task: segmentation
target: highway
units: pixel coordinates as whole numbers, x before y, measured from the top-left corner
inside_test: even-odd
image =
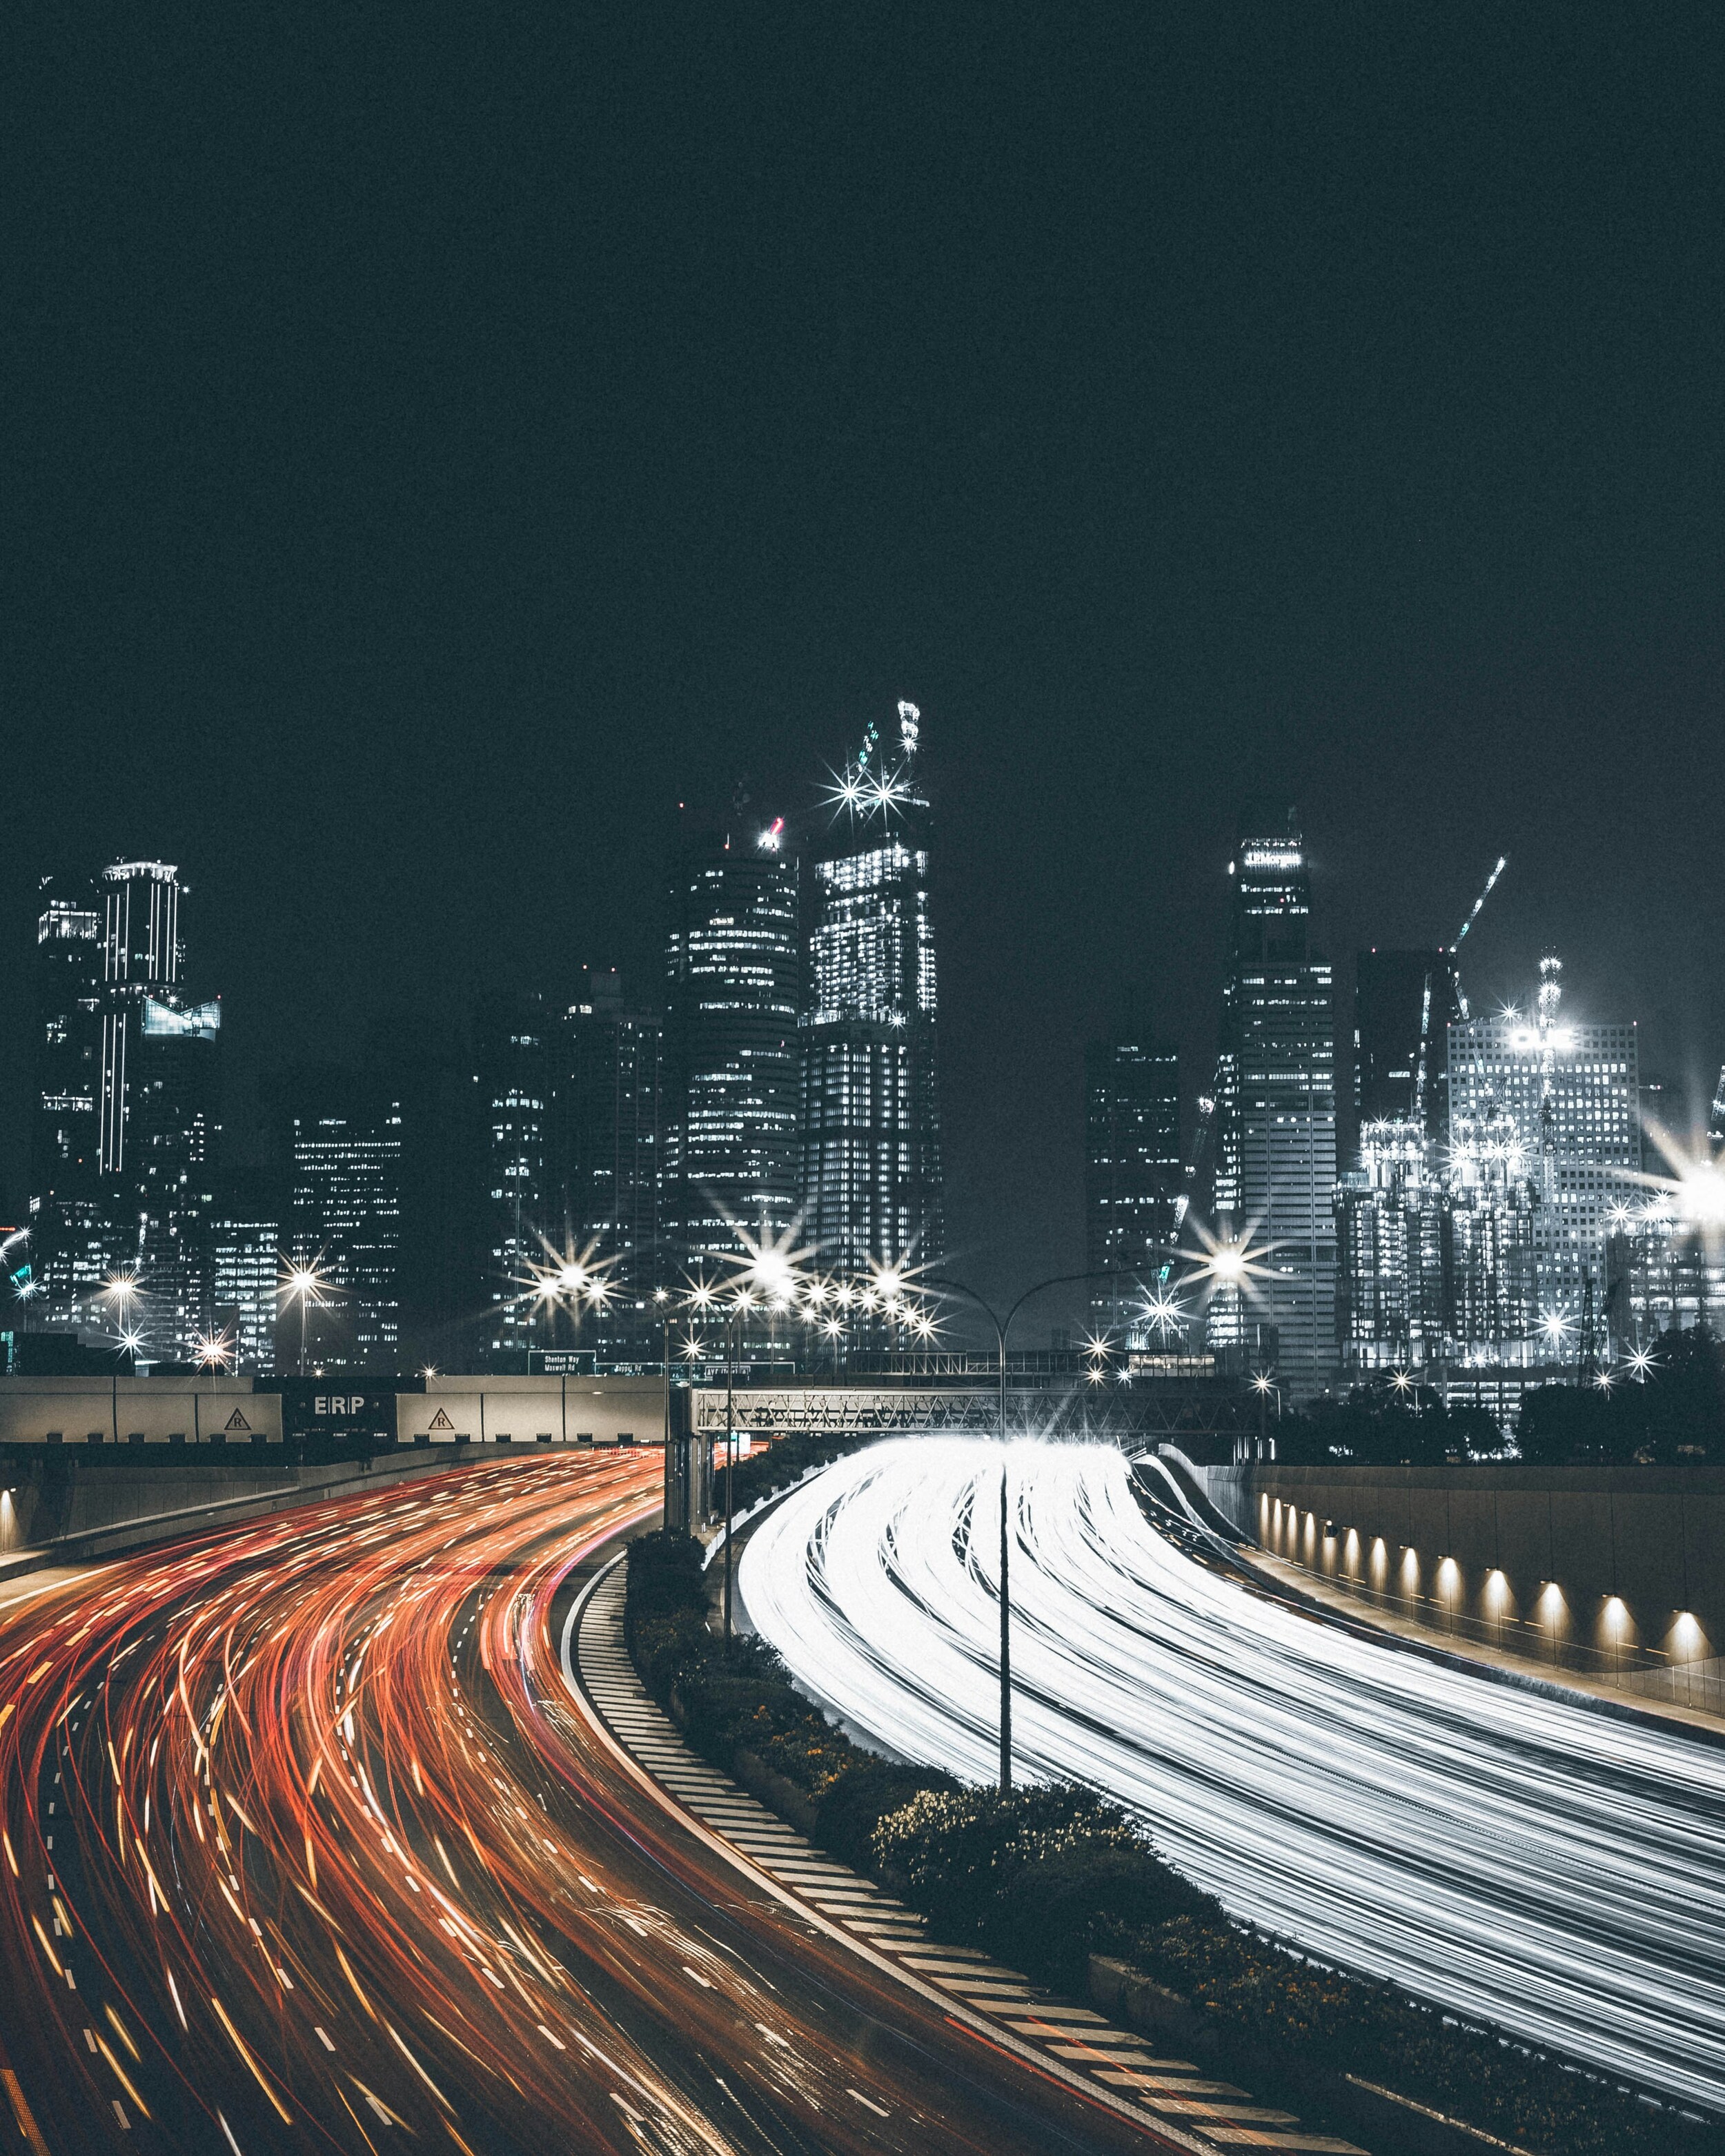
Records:
[[[1013,2061],[744,1881],[627,1774],[568,1699],[552,1634],[595,1547],[657,1506],[660,1455],[625,1451],[475,1467],[316,1506],[56,1580],[0,1605],[0,2096],[33,2156],[112,2148],[225,2152],[449,2148],[471,2156],[541,2156],[547,2149],[695,2152],[1117,2152],[1149,2140],[1121,2116]]]
[[[1076,1778],[1110,1793],[1148,1823],[1166,1854],[1237,1912],[1309,1948],[1676,2095],[1725,2109],[1725,1751],[1703,1739],[1475,1675],[1320,1619],[1194,1558],[1147,1523],[1132,1493],[1127,1461],[1109,1447],[1026,1442],[1011,1447],[1015,1760],[1025,1779]],[[982,1784],[996,1778],[1000,1447],[983,1441],[929,1438],[883,1444],[830,1468],[767,1516],[745,1548],[738,1579],[749,1615],[812,1693],[890,1748]]]

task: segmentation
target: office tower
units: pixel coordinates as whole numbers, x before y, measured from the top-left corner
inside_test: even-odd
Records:
[[[491,1316],[486,1348],[492,1368],[526,1370],[532,1346],[547,1344],[550,1313],[542,1308],[532,1286],[556,1248],[557,1210],[552,1201],[549,1157],[552,1072],[549,1013],[538,996],[496,993],[480,997],[474,1012],[473,1040],[477,1095],[485,1135],[483,1167],[485,1211],[483,1292]]]
[[[214,1334],[224,1345],[228,1368],[239,1373],[270,1373],[276,1369],[275,1326],[283,1272],[283,1255],[290,1240],[284,1229],[285,1194],[277,1178],[263,1173],[228,1171],[218,1178],[208,1233]]]
[[[1565,1022],[1560,1018],[1561,964],[1549,955],[1541,962],[1539,988],[1531,1018],[1514,1011],[1451,1025],[1449,1039],[1452,1152],[1457,1132],[1500,1116],[1512,1128],[1522,1168],[1534,1188],[1538,1317],[1557,1341],[1603,1307],[1604,1244],[1612,1212],[1635,1202],[1640,1156],[1637,1033],[1635,1025]]]
[[[781,819],[747,822],[740,814],[728,822],[688,823],[681,832],[670,884],[664,1070],[665,1225],[678,1271],[689,1278],[714,1274],[724,1259],[742,1254],[744,1236],[780,1243],[795,1229],[801,1209],[797,1029],[802,977],[798,912],[798,865]]]
[[[583,1329],[603,1363],[644,1359],[658,1353],[654,1291],[680,1285],[660,1238],[660,1182],[662,1021],[655,1015],[629,1009],[615,972],[590,976],[563,1021],[556,1114],[558,1178],[562,1200],[562,1248],[601,1270],[609,1293]]]
[[[1494,1096],[1471,1094],[1458,1103],[1452,1087],[1452,1111],[1443,1219],[1446,1335],[1451,1351],[1464,1366],[1525,1366],[1545,1353],[1538,1341],[1538,1287],[1536,1240],[1538,1193],[1520,1128]]]
[[[1246,823],[1233,862],[1230,955],[1224,990],[1217,1101],[1217,1158],[1213,1200],[1218,1234],[1265,1250],[1259,1277],[1238,1288],[1224,1284],[1209,1306],[1209,1339],[1224,1360],[1244,1358],[1253,1326],[1272,1327],[1282,1383],[1295,1399],[1309,1398],[1332,1381],[1337,1364],[1336,1241],[1332,1206],[1337,1164],[1332,968],[1312,944],[1310,875],[1296,811],[1281,815],[1257,815]]]
[[[114,863],[101,878],[103,989],[99,1144],[103,1175],[121,1176],[127,1171],[126,1143],[130,1096],[130,1066],[146,998],[171,999],[178,988],[185,962],[179,916],[182,891],[176,867],[158,862]]]
[[[1091,1272],[1130,1273],[1153,1292],[1178,1230],[1182,1174],[1178,1060],[1176,1050],[1136,1034],[1091,1042],[1086,1052],[1087,1265]],[[1092,1322],[1099,1333],[1131,1334],[1146,1295],[1129,1281],[1091,1281],[1089,1291]]]
[[[928,893],[930,808],[918,771],[920,716],[915,705],[899,703],[896,738],[885,744],[873,723],[834,791],[830,827],[814,849],[810,897],[809,1004],[801,1031],[807,1236],[824,1264],[850,1272],[906,1261],[925,1265],[940,1258],[943,1244],[942,1173],[936,1061],[937,976]]]
[[[1445,1341],[1444,1252],[1445,1195],[1435,1145],[1411,1117],[1368,1122],[1362,1129],[1358,1166],[1341,1176],[1334,1200],[1338,1250],[1338,1336],[1345,1371],[1353,1378],[1385,1369],[1411,1371],[1439,1358]]]
[[[1462,1016],[1455,957],[1449,950],[1373,949],[1358,952],[1354,1023],[1354,1104],[1360,1126],[1393,1121],[1418,1121],[1430,1137],[1441,1137],[1448,1130],[1447,1027]]]
[[[1725,1067],[1722,1067],[1719,1080],[1712,1101],[1708,1127],[1710,1139],[1716,1144],[1725,1143]]]
[[[196,1006],[147,995],[126,1018],[125,1168],[112,1178],[114,1216],[137,1225],[137,1265],[141,1286],[137,1328],[151,1353],[184,1358],[213,1325],[213,1305],[208,1232],[213,1214],[220,1097],[221,1004],[214,1000]]]
[[[305,1309],[305,1365],[309,1369],[389,1373],[397,1368],[400,1337],[402,1122],[400,1099],[384,1081],[331,1068],[295,1072],[282,1086],[289,1173],[291,1254],[296,1265],[314,1268],[329,1285]],[[299,1367],[301,1311],[291,1300],[283,1311],[282,1363]]]
[[[109,1240],[99,1209],[103,973],[102,906],[95,887],[82,881],[45,877],[41,883],[34,966],[35,1019],[28,1250],[13,1270],[28,1322],[62,1329],[73,1327],[107,1269]]]
[[[34,1101],[31,1153],[31,1195],[42,1202],[91,1199],[96,1195],[100,1156],[103,971],[103,912],[91,886],[43,879],[34,965],[36,1008]]]

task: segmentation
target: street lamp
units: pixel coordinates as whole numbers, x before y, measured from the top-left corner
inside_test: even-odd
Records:
[[[310,1305],[325,1307],[325,1291],[329,1284],[327,1276],[321,1273],[315,1264],[290,1264],[285,1272],[280,1293],[290,1301],[298,1300],[300,1320],[298,1370],[300,1376],[305,1375],[307,1342],[307,1311]]]
[[[193,1342],[196,1360],[200,1368],[224,1371],[233,1355],[233,1348],[226,1332],[215,1334],[198,1334]]]
[[[999,1789],[1004,1796],[1012,1791],[1009,1560],[1009,1472],[1008,1457],[1008,1379],[1007,1337],[1011,1323],[1026,1301],[1050,1287],[1109,1279],[1136,1279],[1134,1275],[1105,1270],[1051,1276],[1025,1290],[1002,1317],[975,1291],[962,1283],[945,1279],[925,1279],[920,1286],[963,1296],[983,1313],[996,1331],[999,1394],[999,1422],[1002,1451],[999,1524],[1000,1629]]]

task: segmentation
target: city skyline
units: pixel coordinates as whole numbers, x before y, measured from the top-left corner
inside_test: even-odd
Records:
[[[937,973],[918,707],[900,699],[896,762],[873,727],[809,818],[685,815],[671,865],[664,999],[630,1001],[618,974],[591,973],[567,1010],[541,993],[482,992],[439,1093],[396,1041],[363,1069],[303,1065],[270,1076],[278,1265],[318,1276],[312,1359],[333,1369],[400,1367],[399,1355],[522,1369],[540,1348],[638,1368],[654,1358],[657,1302],[768,1247],[799,1255],[839,1277],[939,1265],[941,1205],[932,1053]],[[1091,1284],[1091,1326],[1122,1348],[1203,1348],[1228,1372],[1273,1372],[1299,1399],[1378,1373],[1453,1367],[1502,1373],[1561,1362],[1573,1336],[1587,1361],[1641,1352],[1660,1309],[1688,1323],[1719,1293],[1707,1265],[1659,1220],[1645,1167],[1681,1167],[1670,1086],[1640,1069],[1636,1026],[1578,1020],[1563,1005],[1563,963],[1548,952],[1524,1006],[1470,1004],[1456,955],[1507,865],[1502,857],[1451,947],[1358,951],[1352,998],[1322,946],[1299,809],[1246,808],[1228,863],[1233,961],[1222,976],[1214,1074],[1195,1081],[1172,1045],[1117,1034],[1086,1045],[1087,1264],[1139,1271],[1153,1304],[1209,1248],[1246,1250],[1245,1286],[1227,1277],[1147,1325],[1134,1298]],[[266,1177],[221,1143],[221,1002],[193,1003],[177,868],[128,860],[91,880],[44,879],[37,929],[39,1094],[32,1110],[33,1322],[64,1326],[73,1309],[159,1359],[219,1337],[254,1366],[265,1332]],[[559,1270],[604,1286],[586,1311],[546,1286]],[[96,1132],[95,1181],[78,1134]]]

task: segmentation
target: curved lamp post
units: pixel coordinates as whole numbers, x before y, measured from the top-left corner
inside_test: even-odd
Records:
[[[999,1788],[1002,1794],[1010,1794],[1012,1780],[1009,1559],[1010,1541],[1009,1472],[1006,1449],[1008,1439],[1008,1385],[1007,1336],[1011,1324],[1024,1305],[1038,1294],[1057,1285],[1073,1285],[1110,1279],[1138,1281],[1137,1274],[1109,1270],[1088,1270],[1043,1279],[1024,1291],[1002,1317],[973,1290],[954,1280],[923,1278],[916,1283],[918,1289],[939,1291],[963,1296],[982,1312],[993,1327],[997,1336],[999,1393],[999,1423],[1002,1450],[999,1527],[1000,1627]]]

